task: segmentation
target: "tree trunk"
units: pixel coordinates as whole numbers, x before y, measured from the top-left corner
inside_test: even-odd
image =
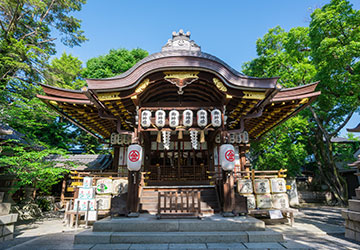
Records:
[[[341,177],[334,161],[333,154],[332,145],[329,138],[324,135],[320,129],[315,130],[315,143],[309,141],[316,159],[318,169],[323,181],[327,184],[331,192],[337,201],[341,205],[346,205],[348,196],[347,191],[347,184],[345,180]]]

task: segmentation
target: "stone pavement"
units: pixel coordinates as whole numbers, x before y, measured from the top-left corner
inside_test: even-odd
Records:
[[[0,249],[28,250],[35,249],[360,249],[360,243],[351,240],[345,239],[344,234],[343,220],[341,217],[341,208],[321,206],[322,207],[311,207],[301,208],[299,217],[295,218],[295,223],[294,227],[284,224],[267,226],[267,227],[284,234],[285,242],[277,243],[234,243],[230,244],[226,243],[188,244],[116,244],[109,245],[105,244],[85,244],[73,245],[74,235],[79,232],[84,231],[84,229],[76,231],[62,226],[61,219],[55,218],[39,221],[29,224],[18,225],[16,228],[15,239],[0,243]]]

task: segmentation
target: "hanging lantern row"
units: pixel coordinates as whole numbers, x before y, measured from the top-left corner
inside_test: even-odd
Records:
[[[157,110],[155,113],[156,120],[155,121],[155,125],[159,128],[161,128],[165,126],[165,124],[166,114],[164,110]]]
[[[249,136],[247,131],[243,131],[245,132],[237,133],[229,133],[229,143],[232,144],[236,144],[245,143],[245,144],[249,142]],[[216,143],[221,143],[221,137],[220,133],[216,135],[215,142]]]
[[[197,111],[197,125],[201,128],[205,128],[208,124],[208,112],[203,109]],[[169,113],[169,126],[174,129],[180,125],[180,115],[179,111],[175,110],[171,110]],[[211,125],[214,127],[220,127],[222,123],[222,115],[220,109],[215,109],[211,111]],[[164,128],[166,119],[166,114],[164,110],[157,110],[155,113],[155,124],[157,128]],[[194,115],[192,110],[184,110],[182,114],[182,122],[183,126],[187,127],[191,127],[193,124],[193,117]],[[141,114],[141,126],[144,128],[149,128],[151,125],[151,115],[152,117],[151,111],[147,110],[143,110]]]
[[[111,145],[127,145],[131,144],[131,135],[125,134],[112,133],[110,137],[110,141]]]
[[[141,116],[141,125],[142,127],[147,128],[151,126],[151,111],[147,110],[143,110],[145,111],[142,111]]]

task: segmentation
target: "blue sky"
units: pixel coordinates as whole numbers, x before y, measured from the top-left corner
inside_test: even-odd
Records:
[[[244,63],[256,57],[256,40],[261,37],[270,29],[278,25],[287,30],[293,27],[309,25],[311,11],[326,4],[329,0],[227,0],[220,1],[206,0],[184,0],[180,1],[160,0],[105,0],[101,1],[88,0],[81,11],[74,16],[82,20],[82,28],[85,32],[85,36],[90,39],[80,47],[68,48],[57,42],[58,57],[65,51],[77,57],[84,62],[93,57],[105,54],[111,49],[126,48],[126,49],[141,48],[153,53],[158,52],[171,36],[172,31],[177,31],[181,28],[185,31],[191,31],[191,38],[201,47],[203,51],[215,55],[239,71]],[[358,116],[352,118],[347,127],[355,127],[360,120]],[[355,9],[360,9],[360,0],[350,0]]]

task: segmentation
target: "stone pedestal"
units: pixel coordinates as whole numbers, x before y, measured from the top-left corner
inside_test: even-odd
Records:
[[[11,239],[13,239],[14,229],[14,224],[17,220],[18,216],[18,214],[9,214],[10,212],[11,207],[11,203],[6,203],[2,202],[4,196],[4,192],[0,192],[0,242]]]
[[[8,214],[4,215],[0,215],[0,242],[11,239],[13,239],[14,228],[14,224],[17,220],[18,216],[18,214]]]
[[[345,220],[345,237],[348,238],[355,240],[360,241],[360,187],[356,189],[355,188],[356,194],[356,199],[352,199],[348,201],[349,203],[349,209],[345,210],[342,211],[342,216]]]

